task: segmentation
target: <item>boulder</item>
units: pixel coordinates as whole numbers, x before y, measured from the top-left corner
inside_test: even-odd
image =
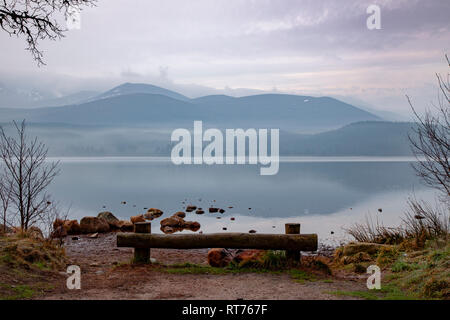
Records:
[[[64,220],[58,218],[57,217],[53,223],[53,230],[56,230],[59,226],[63,226],[64,224]]]
[[[224,209],[219,209],[219,213],[223,214],[225,211]]]
[[[219,210],[219,208],[216,208],[212,207],[210,208],[209,209],[209,213],[217,213]]]
[[[102,233],[110,231],[110,228],[108,223],[105,219],[96,217],[85,217],[81,219],[80,224],[80,229],[82,233]]]
[[[253,234],[257,232],[258,231],[251,229],[253,230],[249,230],[249,233]]]
[[[65,229],[68,235],[76,235],[81,233],[81,228],[77,220],[65,220],[63,226]]]
[[[199,230],[201,226],[199,222],[193,221],[188,221],[186,222],[185,223],[184,228],[188,229],[192,231],[194,231],[194,232]]]
[[[198,209],[196,212],[196,214],[203,214],[206,213],[202,210]]]
[[[185,218],[186,216],[187,215],[183,212],[180,211],[175,213],[172,215],[175,216],[182,218]]]
[[[134,230],[134,224],[130,221],[128,221],[120,220],[117,224],[119,228],[120,231],[125,232],[133,232]]]
[[[71,235],[81,234],[81,229],[79,224],[77,220],[64,220],[56,218],[53,224],[53,230],[56,231],[59,227],[63,227],[64,228],[66,232],[64,233]],[[58,233],[61,234],[61,232]]]
[[[232,260],[230,255],[227,250],[226,250],[222,248],[212,248],[214,249],[210,249],[207,255],[207,260],[209,265],[213,267],[224,267],[228,265],[231,261]]]
[[[160,210],[155,208],[152,208],[148,209],[146,214],[144,214],[144,218],[148,220],[152,220],[160,217],[163,213],[164,212]]]
[[[183,228],[185,224],[185,223],[184,219],[178,216],[173,216],[164,219],[160,221],[161,227],[167,227],[165,226],[174,227],[179,227]]]
[[[130,219],[130,221],[134,224],[140,222],[144,222],[146,221],[144,217],[144,215],[140,214],[142,215],[132,216]]]
[[[186,212],[191,212],[197,209],[197,207],[193,205],[190,205],[186,207]]]
[[[171,234],[177,231],[181,231],[183,229],[176,229],[169,226],[163,226],[165,227],[161,227],[161,231],[166,234]]]
[[[393,247],[389,245],[372,243],[359,242],[357,243],[351,243],[345,246],[344,245],[343,252],[342,252],[344,256],[351,256],[360,252],[364,252],[370,255],[377,254],[380,249],[384,248],[388,248]]]
[[[115,229],[119,229],[118,225],[119,219],[116,217],[110,212],[106,211],[102,212],[100,212],[97,216],[98,218],[102,218],[107,221],[110,227],[110,229],[114,230]]]

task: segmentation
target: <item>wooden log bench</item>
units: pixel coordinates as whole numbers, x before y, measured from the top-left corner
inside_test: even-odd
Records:
[[[287,258],[298,261],[300,258],[300,251],[316,251],[318,246],[318,239],[317,234],[300,234],[300,224],[286,224],[285,229],[286,234],[215,233],[209,234],[179,234],[175,235],[151,234],[151,222],[135,223],[135,233],[119,233],[117,236],[117,247],[134,247],[134,262],[139,263],[150,263],[150,248],[178,249],[224,248],[233,249],[252,249],[275,250],[287,250]]]

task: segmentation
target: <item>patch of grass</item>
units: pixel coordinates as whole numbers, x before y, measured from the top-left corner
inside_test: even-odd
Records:
[[[450,292],[449,287],[449,283],[447,279],[437,279],[433,277],[432,277],[424,284],[423,289],[423,294],[429,297],[436,298],[441,298],[448,297]]]
[[[397,260],[400,253],[399,252],[397,248],[393,247],[384,247],[379,250],[379,252],[376,261],[378,266],[383,267],[391,264]]]
[[[323,283],[333,283],[335,282],[331,279],[325,279],[324,278]]]
[[[266,269],[277,270],[284,269],[288,267],[289,266],[289,262],[286,256],[286,251],[282,250],[268,250],[265,254],[263,258],[262,265],[262,267]]]
[[[380,289],[352,291],[341,291],[341,290],[329,292],[327,293],[339,296],[343,296],[354,297],[369,300],[414,300],[418,299],[417,297],[406,293],[397,287],[393,285],[388,284],[386,285],[382,285],[382,288]]]
[[[317,279],[315,275],[306,271],[301,270],[297,269],[293,269],[289,271],[290,276],[294,279],[294,281],[302,284],[306,282],[307,281],[317,281]]]
[[[354,265],[354,272],[356,273],[363,274],[361,273],[366,273],[367,268],[364,265],[357,263],[355,264]]]
[[[34,266],[39,269],[42,270],[51,270],[51,268],[45,263],[41,261],[40,261],[33,263],[33,267]]]
[[[56,270],[61,270],[65,265],[66,261],[64,249],[51,243],[37,239],[31,238],[26,235],[19,234],[14,236],[0,237],[0,299],[14,299],[29,299],[48,290],[51,280],[56,274]]]
[[[224,268],[212,267],[208,265],[201,265],[189,263],[183,263],[181,264],[175,264],[163,266],[159,267],[161,271],[174,274],[211,274],[215,275],[226,274],[251,273],[263,273],[278,274],[282,274],[286,270],[274,270],[265,268],[255,267],[240,266],[235,264],[231,264]]]
[[[397,260],[391,267],[391,269],[392,271],[397,273],[398,272],[407,271],[411,270],[411,266],[407,263],[401,260]]]
[[[4,294],[0,296],[0,300],[11,300],[28,299],[32,298],[35,293],[36,293],[34,289],[27,285],[16,285],[0,284],[1,289],[4,289],[1,291],[6,291],[6,294]]]

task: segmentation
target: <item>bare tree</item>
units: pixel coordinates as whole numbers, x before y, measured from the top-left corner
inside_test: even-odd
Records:
[[[418,176],[422,178],[426,184],[442,192],[444,196],[444,200],[448,201],[450,197],[450,94],[450,72],[445,79],[441,74],[436,74],[439,86],[440,92],[438,99],[438,105],[433,104],[434,112],[427,110],[424,116],[420,116],[416,111],[412,104],[411,100],[407,97],[410,105],[417,120],[418,125],[414,130],[414,135],[410,135],[409,138],[412,148],[414,154],[419,161],[413,166]],[[450,68],[449,56],[445,55],[447,62]]]
[[[24,120],[21,124],[13,123],[17,133],[17,137],[9,136],[5,133],[4,129],[0,126],[0,157],[5,168],[5,179],[7,184],[11,186],[11,201],[17,211],[21,229],[25,231],[39,220],[42,215],[50,208],[51,204],[49,196],[45,190],[59,172],[58,166],[59,162],[48,163],[46,160],[48,150],[45,145],[36,138],[29,140],[25,132],[26,126]]]
[[[84,6],[93,6],[97,0],[0,0],[0,28],[7,32],[10,36],[25,37],[27,44],[27,50],[29,50],[39,65],[45,64],[43,61],[43,52],[38,49],[38,42],[45,39],[54,40],[62,38],[66,29],[57,21],[60,16],[66,19],[71,18],[76,10],[80,10]]]
[[[0,175],[0,188],[1,212],[1,216],[3,228],[3,232],[6,233],[8,226],[7,228],[8,220],[8,212],[12,194],[12,189],[10,183],[7,183],[7,182],[6,178],[2,175]]]

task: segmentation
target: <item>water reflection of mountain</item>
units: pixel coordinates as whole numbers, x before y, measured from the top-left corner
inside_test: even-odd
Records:
[[[139,212],[144,207],[158,207],[167,212],[174,212],[182,209],[184,199],[204,208],[214,205],[223,207],[234,206],[229,212],[266,217],[301,215],[307,213],[327,214],[351,207],[375,197],[388,193],[417,191],[423,188],[408,162],[353,162],[313,163],[281,163],[279,173],[274,176],[259,176],[259,166],[176,166],[169,162],[107,162],[75,162],[62,164],[62,173],[51,187],[55,198],[60,199],[65,203],[71,203],[73,208],[79,211],[96,213],[106,205],[108,209],[122,216],[130,216]],[[129,205],[124,206],[119,203],[125,199]]]

